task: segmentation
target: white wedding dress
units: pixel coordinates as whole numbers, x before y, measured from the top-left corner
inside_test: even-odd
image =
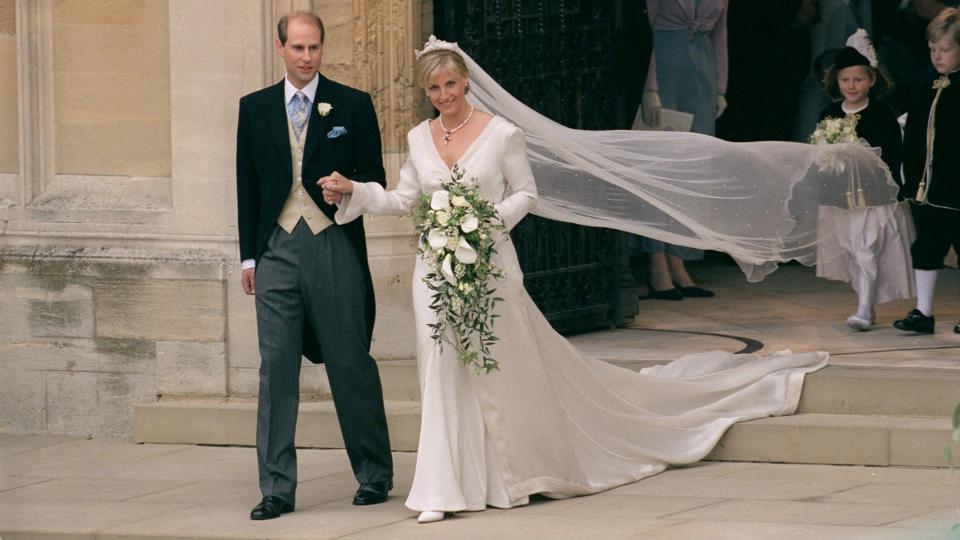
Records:
[[[661,472],[669,465],[696,462],[708,454],[729,426],[739,421],[794,412],[805,375],[826,365],[827,353],[779,353],[768,356],[738,355],[717,351],[690,355],[638,373],[584,356],[552,329],[524,289],[522,273],[509,235],[497,242],[495,260],[506,276],[496,284],[500,298],[494,330],[500,341],[491,348],[501,370],[479,376],[459,362],[453,347],[437,348],[428,326],[436,318],[429,306],[431,294],[422,280],[429,267],[418,258],[412,282],[422,403],[422,421],[415,476],[406,506],[417,511],[478,511],[490,506],[504,508],[526,504],[531,493],[560,498],[599,492]],[[503,118],[494,117],[457,163],[469,177],[476,177],[481,194],[493,202],[509,228],[513,226],[536,204],[537,195],[523,132]],[[420,194],[431,193],[452,175],[435,148],[427,120],[408,132],[409,154],[396,189],[388,192],[375,183],[355,183],[353,195],[345,196],[336,215],[337,223],[346,223],[364,213],[406,215]]]

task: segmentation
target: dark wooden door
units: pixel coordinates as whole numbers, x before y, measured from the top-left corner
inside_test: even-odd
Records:
[[[441,39],[455,41],[508,91],[533,109],[566,126],[583,129],[622,129],[628,127],[640,98],[648,57],[641,52],[648,43],[642,43],[645,12],[637,7],[641,0],[434,0],[435,34]],[[554,327],[561,332],[576,332],[623,324],[637,314],[637,290],[628,266],[627,235],[618,231],[577,226],[528,215],[512,232],[524,273],[526,289]]]

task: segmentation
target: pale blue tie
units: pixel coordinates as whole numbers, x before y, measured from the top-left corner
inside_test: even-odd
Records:
[[[294,131],[295,137],[299,140],[308,120],[310,103],[304,94],[298,92],[290,101],[287,108],[288,112]]]

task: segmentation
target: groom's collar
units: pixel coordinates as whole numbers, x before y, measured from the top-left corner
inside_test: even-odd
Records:
[[[284,90],[285,98],[284,103],[288,105],[290,101],[297,92],[302,92],[309,100],[311,104],[315,102],[316,93],[320,79],[319,72],[311,82],[302,89],[298,89],[291,83],[287,77],[284,78]]]

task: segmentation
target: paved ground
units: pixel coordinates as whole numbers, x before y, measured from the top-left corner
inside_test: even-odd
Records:
[[[738,463],[706,463],[675,470],[598,495],[562,501],[538,500],[523,508],[460,514],[441,523],[420,525],[402,504],[412,477],[415,454],[396,453],[397,487],[387,504],[363,508],[350,506],[354,485],[342,450],[301,450],[298,511],[271,522],[250,522],[247,514],[258,499],[253,448],[134,444],[126,440],[0,435],[0,536],[2,540],[88,538],[378,538],[442,538],[767,539],[815,538],[914,539],[952,538],[950,528],[960,521],[960,473],[953,470]],[[933,336],[908,336],[887,327],[913,305],[906,301],[882,307],[877,331],[854,333],[841,324],[855,302],[845,285],[817,281],[808,268],[785,268],[758,285],[744,285],[735,268],[719,264],[693,269],[703,285],[716,288],[720,295],[712,300],[646,301],[632,328],[575,336],[572,341],[588,353],[625,364],[663,361],[682,353],[711,348],[777,350],[829,350],[834,363],[870,365],[908,365],[960,370],[960,337],[950,330],[960,315],[960,271],[945,272],[938,291],[938,333]]]
[[[489,538],[718,539],[819,538],[922,539],[949,538],[950,526],[960,521],[960,476],[952,470],[733,463],[706,463],[672,471],[598,495],[562,501],[539,500],[525,508],[459,514],[441,523],[420,525],[402,504],[412,477],[414,454],[396,453],[397,487],[388,503],[371,507],[353,507],[350,502],[354,486],[343,451],[301,450],[298,511],[271,522],[250,522],[246,516],[257,500],[254,449],[248,448],[139,445],[123,440],[101,439],[88,440],[49,436],[0,436],[0,536],[5,540],[24,538],[266,538],[289,539],[352,538]]]

